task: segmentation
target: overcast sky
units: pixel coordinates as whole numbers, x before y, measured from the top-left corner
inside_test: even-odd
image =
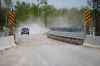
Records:
[[[71,7],[79,8],[83,6],[86,6],[87,4],[87,0],[48,0],[48,3],[55,6],[55,7],[60,8],[73,8]],[[31,2],[37,3],[37,0],[13,0],[14,2],[17,1],[24,1],[28,3],[33,3]]]

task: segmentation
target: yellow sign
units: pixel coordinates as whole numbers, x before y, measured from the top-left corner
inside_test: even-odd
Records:
[[[92,24],[92,19],[93,21],[92,17],[93,19],[92,15],[92,11],[88,9],[86,9],[83,13],[84,24],[85,24],[86,29],[87,33],[89,31]]]
[[[90,25],[92,22],[92,14],[91,10],[87,9],[88,10],[85,10],[83,14],[84,20],[84,22]]]
[[[8,22],[10,25],[14,25],[16,21],[16,15],[15,11],[9,11],[8,16]]]

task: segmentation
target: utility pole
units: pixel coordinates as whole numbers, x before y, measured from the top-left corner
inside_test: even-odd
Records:
[[[94,15],[95,17],[94,9],[94,5],[93,0],[88,0],[88,4],[89,8],[91,11],[91,16],[92,14],[91,21],[92,19],[91,24],[91,25],[89,29],[90,31],[90,35],[95,36],[95,25],[94,21],[95,23],[94,18],[95,18]]]
[[[39,12],[40,0],[37,0],[38,4],[37,3],[38,9],[38,18],[39,16]]]
[[[0,1],[0,33],[1,31],[1,26],[2,28],[1,23],[1,0]]]
[[[100,0],[93,0],[93,9],[94,15],[94,19],[93,22],[94,20],[95,30],[96,36],[100,36]]]
[[[2,23],[3,25],[2,20],[2,14],[3,16],[1,4],[1,0],[0,1],[0,32],[2,32],[3,28],[3,26]]]

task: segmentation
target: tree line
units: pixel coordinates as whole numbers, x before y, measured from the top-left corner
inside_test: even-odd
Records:
[[[17,1],[16,4],[15,8],[16,6],[16,24],[22,22],[23,22],[29,18],[30,16],[34,17],[38,17],[36,18],[41,17],[42,17],[44,21],[45,26],[47,26],[48,19],[51,15],[51,17],[54,16],[54,17],[68,15],[68,19],[71,20],[72,19],[77,21],[78,18],[82,17],[82,13],[84,9],[85,8],[87,7],[85,7],[80,9],[74,8],[70,9],[64,8],[58,9],[52,5],[48,4],[48,1],[46,0],[40,0],[42,1],[37,4],[33,3],[32,4],[24,2],[25,1],[21,2]],[[12,1],[13,0],[4,0],[5,3],[7,7],[5,8],[7,13],[7,11],[8,11],[11,4],[13,4]]]

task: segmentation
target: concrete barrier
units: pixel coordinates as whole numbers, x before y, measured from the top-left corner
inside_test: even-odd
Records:
[[[14,36],[8,36],[6,37],[0,37],[0,50],[2,50],[16,46],[14,38]]]
[[[100,48],[100,36],[93,36],[87,35],[86,39],[84,41],[83,46],[91,47],[96,48]]]

